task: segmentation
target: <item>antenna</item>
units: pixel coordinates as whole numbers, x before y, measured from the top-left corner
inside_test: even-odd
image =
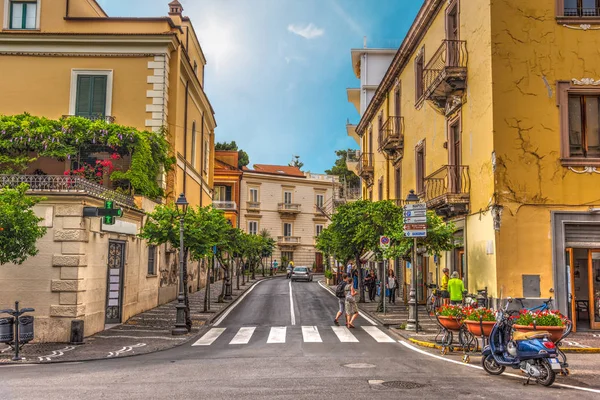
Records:
[[[367,36],[364,36],[363,39],[363,48],[365,48],[366,50],[367,46]]]

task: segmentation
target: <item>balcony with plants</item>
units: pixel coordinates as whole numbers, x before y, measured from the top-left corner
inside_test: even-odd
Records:
[[[83,194],[102,199],[110,199],[128,207],[135,207],[134,196],[143,196],[156,201],[165,195],[159,178],[173,166],[174,160],[164,131],[157,132],[141,131],[134,128],[115,124],[105,118],[92,118],[65,116],[56,120],[24,114],[11,116],[0,116],[0,186],[15,186],[22,182],[30,185],[30,192],[43,194],[52,193],[64,193]]]

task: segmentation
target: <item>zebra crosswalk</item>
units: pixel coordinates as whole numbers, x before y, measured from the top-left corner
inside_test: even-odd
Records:
[[[395,343],[395,340],[376,326],[362,326],[352,330],[344,326],[328,326],[324,327],[312,326],[290,326],[259,327],[252,326],[235,328],[214,327],[210,329],[191,346],[210,346],[218,341],[234,345],[246,345],[252,342],[260,342],[270,344],[286,344],[299,339],[304,343],[356,343],[370,341],[374,341],[378,343]]]

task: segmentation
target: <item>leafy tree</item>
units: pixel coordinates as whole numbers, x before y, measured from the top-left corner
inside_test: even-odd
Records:
[[[293,155],[292,161],[288,164],[289,166],[296,167],[300,169],[304,166],[304,163],[300,161],[300,156],[296,155]]]
[[[360,187],[360,178],[347,168],[346,162],[348,153],[346,150],[338,150],[334,153],[336,153],[337,158],[334,165],[331,169],[325,171],[326,174],[339,176],[341,179],[345,180],[349,187]]]
[[[44,219],[36,216],[32,209],[33,206],[43,200],[43,198],[36,198],[25,195],[29,187],[27,184],[21,184],[14,188],[6,188],[0,189],[0,265],[11,263],[20,265],[31,256],[35,256],[38,252],[36,245],[37,240],[44,236],[47,229],[37,224]]]
[[[230,151],[238,151],[238,167],[241,168],[248,165],[250,161],[249,162],[249,157],[247,153],[243,150],[239,149],[235,141],[230,142],[219,142],[215,144],[215,150]]]
[[[262,268],[262,272],[263,278],[265,275],[265,268],[266,258],[271,256],[275,247],[276,242],[272,237],[270,233],[267,229],[262,229],[259,235],[262,239],[261,260]]]

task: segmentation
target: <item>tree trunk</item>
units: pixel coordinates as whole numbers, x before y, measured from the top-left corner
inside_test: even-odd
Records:
[[[239,290],[240,290],[240,282],[239,263],[239,257],[237,257],[235,258],[236,272],[236,289]]]
[[[204,305],[203,312],[208,312],[210,309],[210,273],[212,261],[209,261],[207,268],[206,275],[206,284],[205,288]]]
[[[262,277],[265,277],[265,258],[261,257],[262,273]]]
[[[190,313],[190,309],[188,291],[188,273],[187,264],[189,248],[188,250],[187,246],[184,250],[183,276],[184,277],[183,281],[184,291],[184,298],[185,310],[184,308],[186,325],[189,333],[191,331],[192,323]]]
[[[225,263],[221,256],[217,256],[217,259],[221,267],[224,271],[224,275],[222,281],[222,285],[221,292],[218,297],[218,303],[223,303],[224,301],[226,280],[228,279],[228,267]]]
[[[381,268],[379,268],[380,280],[380,296],[379,303],[377,308],[377,312],[383,312],[384,310],[385,295],[386,285],[385,286],[386,281],[386,277],[384,264],[383,261],[381,264]]]
[[[360,255],[358,252],[356,255],[356,261],[358,269],[358,273],[359,293],[359,303],[363,303],[365,302],[365,298],[364,283],[363,276],[362,265],[360,261]]]
[[[253,280],[257,279],[255,278],[256,260],[253,260],[251,264],[252,274],[252,280]]]

